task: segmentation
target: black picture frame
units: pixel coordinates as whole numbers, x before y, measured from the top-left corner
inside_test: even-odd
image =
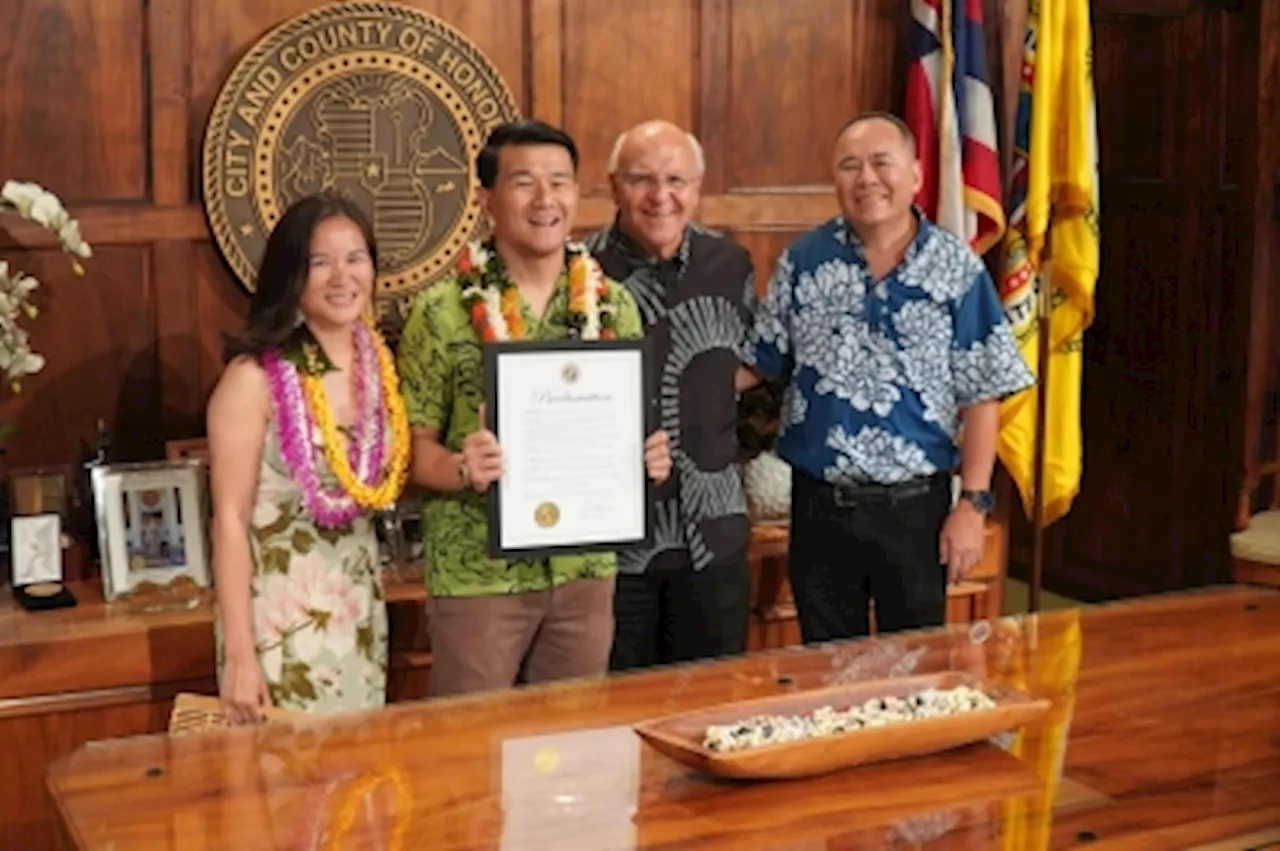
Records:
[[[643,425],[643,437],[647,438],[657,429],[659,418],[657,400],[654,395],[652,346],[646,338],[583,341],[571,339],[537,341],[529,340],[485,343],[483,351],[485,394],[485,427],[496,435],[501,446],[501,412],[497,392],[501,360],[505,357],[548,352],[581,352],[587,354],[605,351],[636,351],[640,352]],[[644,469],[643,453],[637,460],[644,485],[644,537],[632,540],[531,548],[503,548],[501,541],[501,482],[496,482],[487,490],[488,550],[491,558],[509,560],[532,560],[561,556],[623,551],[652,548],[654,539],[654,484]]]

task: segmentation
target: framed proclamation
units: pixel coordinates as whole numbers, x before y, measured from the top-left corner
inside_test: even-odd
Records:
[[[503,455],[503,475],[488,494],[489,551],[492,558],[514,559],[623,550],[652,544],[651,488],[644,464],[644,442],[657,420],[649,393],[651,358],[646,340],[565,340],[486,344],[485,353],[487,427],[495,433]]]

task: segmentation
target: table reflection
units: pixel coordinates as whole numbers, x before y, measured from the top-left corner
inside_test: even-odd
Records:
[[[1238,589],[1027,617],[542,687],[389,707],[379,712],[177,739],[155,737],[86,748],[52,766],[50,788],[87,847],[174,848],[578,849],[823,849],[906,848],[1026,851],[1074,847],[1078,836],[1147,839],[1143,847],[1178,847],[1274,827],[1280,782],[1280,679],[1280,596]],[[967,672],[1051,700],[1051,710],[1014,734],[934,756],[884,763],[799,781],[725,783],[686,769],[641,742],[630,725],[655,716],[837,683],[950,670]],[[1163,843],[1191,824],[1195,841]]]
[[[570,848],[590,836],[591,847],[606,851],[629,851],[637,846],[633,819],[638,806],[641,769],[641,741],[628,725],[607,728],[507,739],[501,743],[502,851],[539,851],[550,848]]]

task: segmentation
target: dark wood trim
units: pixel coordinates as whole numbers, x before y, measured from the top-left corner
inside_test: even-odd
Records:
[[[152,703],[171,700],[182,692],[199,693],[203,694],[217,692],[216,680],[207,678],[102,689],[78,692],[18,698],[0,699],[0,720],[109,708],[115,706]]]
[[[1233,524],[1236,529],[1247,526],[1252,496],[1261,478],[1272,472],[1270,465],[1265,471],[1258,468],[1266,456],[1262,442],[1264,407],[1272,364],[1271,352],[1272,314],[1277,304],[1273,296],[1280,284],[1280,262],[1277,258],[1276,243],[1280,238],[1280,218],[1274,215],[1280,189],[1280,139],[1274,129],[1280,125],[1280,34],[1280,0],[1257,0],[1257,20],[1250,30],[1249,77],[1257,80],[1256,96],[1246,98],[1246,113],[1238,118],[1250,131],[1253,155],[1246,160],[1244,179],[1248,214],[1240,248],[1242,264],[1249,274],[1239,285],[1248,287],[1248,335],[1234,341],[1232,362],[1244,365],[1246,375],[1240,443],[1243,460],[1239,484],[1239,495]]]
[[[700,219],[710,227],[732,230],[799,231],[808,229],[834,215],[839,210],[833,192],[828,186],[811,187],[779,187],[706,196],[702,200]],[[85,237],[94,246],[124,245],[184,241],[209,242],[211,236],[203,210],[200,206],[158,207],[135,205],[96,205],[80,208],[76,213]],[[0,230],[0,247],[53,248],[58,245],[56,236],[37,226],[22,222]],[[584,197],[580,204],[576,225],[581,231],[603,227],[614,221],[613,201],[605,196]],[[768,195],[768,204],[760,204],[760,195]]]
[[[553,125],[562,125],[564,115],[563,55],[564,47],[564,0],[530,0],[529,15],[531,39],[528,51],[531,58],[529,78],[530,98],[529,104],[530,114]]]
[[[726,34],[731,32],[733,8],[730,0],[700,0],[699,5],[699,90],[700,101],[697,112],[698,125],[694,131],[699,137],[706,159],[706,170],[703,181],[703,192],[710,194],[725,192],[726,187],[729,140],[726,131],[730,105],[732,71],[729,40]]]
[[[168,206],[184,204],[192,200],[189,133],[190,111],[190,83],[189,0],[151,0],[147,5],[147,32],[150,43],[147,70],[149,79],[150,119],[149,126],[151,135],[149,148],[151,196],[157,204]]]

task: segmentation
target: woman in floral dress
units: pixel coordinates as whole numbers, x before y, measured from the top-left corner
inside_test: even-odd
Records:
[[[208,428],[213,509],[213,557],[218,603],[217,634],[221,702],[231,723],[257,722],[268,705],[316,713],[383,706],[387,663],[387,625],[372,512],[392,505],[406,478],[409,447],[408,425],[389,350],[367,318],[376,269],[376,249],[368,222],[359,209],[339,196],[319,195],[300,200],[285,213],[267,241],[245,330],[228,342],[228,364],[208,405]]]

